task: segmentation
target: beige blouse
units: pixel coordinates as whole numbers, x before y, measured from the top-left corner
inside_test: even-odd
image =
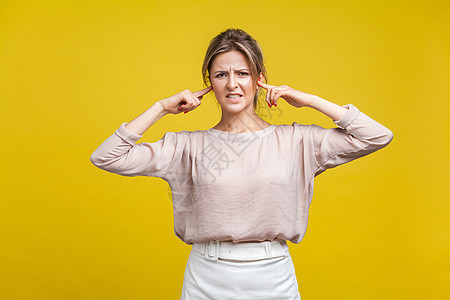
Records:
[[[255,132],[239,133],[225,132],[214,129],[176,132],[167,132],[159,141],[151,143],[143,142],[135,144],[143,136],[130,133],[124,126],[125,122],[93,152],[90,159],[93,164],[103,170],[125,176],[152,176],[162,178],[168,182],[172,191],[175,235],[187,244],[191,244],[211,240],[239,242],[281,239],[297,244],[303,239],[307,227],[309,207],[312,201],[314,177],[328,169],[348,162],[371,153],[384,147],[392,140],[394,133],[350,104],[344,106],[350,108],[341,119],[334,122],[339,128],[326,129],[316,125],[303,125],[295,122],[290,125],[273,125]]]

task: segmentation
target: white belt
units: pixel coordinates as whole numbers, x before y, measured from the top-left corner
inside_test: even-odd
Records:
[[[213,260],[217,260],[220,258],[232,260],[239,260],[250,261],[264,259],[269,259],[282,256],[284,257],[288,254],[286,252],[289,248],[285,240],[275,240],[274,241],[254,242],[246,242],[238,243],[219,241],[208,241],[200,243],[194,243],[192,249],[205,257],[205,259]]]

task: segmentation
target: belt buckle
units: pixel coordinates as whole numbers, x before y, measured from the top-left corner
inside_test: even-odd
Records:
[[[205,253],[204,255],[205,259],[215,261],[217,261],[219,256],[220,241],[207,241],[205,244]],[[213,252],[214,250],[214,254],[212,255],[211,256],[210,251]]]

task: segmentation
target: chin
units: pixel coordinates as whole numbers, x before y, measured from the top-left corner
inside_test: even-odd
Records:
[[[244,111],[248,111],[253,110],[253,104],[247,105],[246,105],[243,103],[229,103],[225,105],[221,105],[222,110],[233,114],[237,114],[242,112]]]

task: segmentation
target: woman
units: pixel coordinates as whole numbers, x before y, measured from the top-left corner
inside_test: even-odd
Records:
[[[296,244],[301,241],[306,231],[309,207],[312,199],[314,177],[326,170],[371,153],[386,146],[392,139],[392,132],[360,111],[353,105],[340,106],[317,96],[305,93],[289,87],[268,85],[262,52],[257,42],[241,29],[227,29],[212,40],[207,51],[202,70],[206,89],[194,92],[187,90],[155,103],[146,111],[132,121],[123,123],[91,156],[92,163],[102,169],[125,176],[155,176],[166,180],[171,187],[174,213],[174,226],[176,235],[192,248],[185,270],[181,299],[300,299],[294,267],[286,240]],[[187,113],[200,105],[203,95],[213,91],[221,109],[221,119],[214,127],[207,130],[168,132],[157,142],[136,144],[146,130],[166,114]],[[260,118],[255,112],[261,90],[266,90],[265,105],[272,109],[281,98],[294,107],[310,107],[330,117],[339,128],[326,129],[316,125],[302,125],[295,122],[291,125],[273,125]]]

